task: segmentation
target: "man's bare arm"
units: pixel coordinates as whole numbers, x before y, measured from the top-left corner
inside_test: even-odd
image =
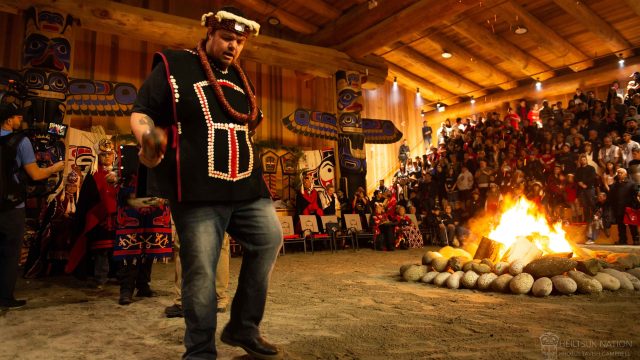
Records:
[[[133,112],[130,121],[130,123],[133,133],[141,147],[139,154],[140,161],[146,166],[151,168],[157,166],[162,160],[166,151],[167,137],[165,131],[155,127],[154,121],[146,114]]]

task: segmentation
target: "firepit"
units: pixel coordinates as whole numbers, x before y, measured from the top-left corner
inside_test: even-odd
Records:
[[[499,221],[480,237],[480,241],[467,244],[461,249],[443,247],[437,252],[429,251],[424,254],[421,264],[405,264],[400,269],[400,275],[405,281],[426,283],[453,289],[463,288],[539,296],[547,296],[551,294],[599,293],[605,290],[640,290],[640,253],[615,253],[608,251],[594,251],[583,248],[567,239],[561,223],[549,224],[544,215],[534,203],[522,198],[512,203],[501,213]],[[478,233],[476,228],[471,232]]]

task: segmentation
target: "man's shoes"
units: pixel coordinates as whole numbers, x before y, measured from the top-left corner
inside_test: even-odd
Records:
[[[128,305],[132,303],[133,302],[132,295],[130,292],[126,291],[127,292],[121,292],[120,295],[119,301],[119,305]]]
[[[145,288],[139,288],[137,291],[136,296],[139,297],[151,297],[155,296],[155,292],[151,290],[150,286]]]
[[[256,359],[267,360],[282,359],[282,354],[275,345],[273,345],[264,340],[261,336],[250,338],[237,338],[224,329],[221,336],[221,341],[226,344],[232,346],[240,347],[246,351],[251,356]]]
[[[8,299],[0,299],[0,308],[15,309],[20,308],[26,305],[26,300]]]
[[[175,304],[165,308],[165,314],[167,318],[185,317],[184,316],[183,311],[180,305]]]

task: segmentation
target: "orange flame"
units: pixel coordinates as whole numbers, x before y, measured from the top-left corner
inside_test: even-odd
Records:
[[[518,238],[525,238],[530,239],[543,254],[569,252],[574,252],[575,247],[566,239],[566,235],[560,222],[552,225],[549,225],[543,213],[538,210],[538,206],[534,203],[522,197],[501,214],[498,225],[489,233],[488,237],[493,240],[502,243],[504,246],[500,255],[500,259],[508,249],[516,242]]]

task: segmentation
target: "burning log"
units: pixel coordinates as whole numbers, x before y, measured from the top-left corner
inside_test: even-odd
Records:
[[[626,270],[637,266],[638,258],[637,254],[629,253],[611,253],[606,258],[606,262],[610,264],[614,268],[620,270]]]
[[[552,256],[547,256],[534,260],[524,267],[523,271],[530,274],[536,279],[544,277],[551,277],[562,274],[577,267],[577,262],[573,260],[565,258]]]
[[[554,253],[551,253],[545,256],[551,257],[553,257],[560,258],[569,259],[573,257],[573,252],[558,252]]]
[[[498,261],[498,258],[502,249],[504,245],[496,241],[490,239],[486,237],[482,237],[477,250],[475,254],[474,259],[479,259],[481,260],[486,258],[494,262]]]
[[[599,260],[597,259],[588,259],[586,260],[579,260],[577,263],[576,269],[589,275],[592,276],[596,275],[598,272],[602,270],[602,265],[601,265]]]
[[[500,261],[504,261],[510,263],[516,260],[522,260],[526,264],[542,256],[543,252],[537,248],[534,242],[527,238],[523,237],[519,237],[516,241],[506,252]]]

